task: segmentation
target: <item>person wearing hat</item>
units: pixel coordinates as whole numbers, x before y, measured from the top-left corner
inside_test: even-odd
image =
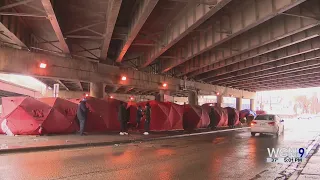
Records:
[[[85,125],[87,118],[87,114],[89,110],[88,109],[86,105],[87,99],[85,98],[81,100],[78,107],[77,112],[77,117],[79,121],[80,126],[80,130],[79,133],[81,136],[85,135],[84,133]]]

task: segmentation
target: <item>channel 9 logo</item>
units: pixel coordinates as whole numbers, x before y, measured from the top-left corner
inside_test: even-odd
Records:
[[[306,156],[307,149],[305,148],[288,148],[284,147],[282,148],[267,148],[267,149],[269,156],[267,159],[267,162],[274,163],[289,163],[298,162],[302,162],[303,160]]]

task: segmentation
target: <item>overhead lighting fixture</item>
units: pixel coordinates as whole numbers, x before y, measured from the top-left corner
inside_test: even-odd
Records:
[[[90,95],[86,94],[84,95],[87,97]]]
[[[133,100],[135,98],[131,97],[130,96],[130,100]]]
[[[127,77],[126,76],[122,76],[121,79],[122,81],[126,81],[127,79]]]
[[[163,83],[163,87],[167,87],[167,83]]]
[[[113,99],[113,96],[110,96],[111,99]]]
[[[44,63],[40,63],[39,67],[43,69],[45,69],[47,66],[48,65]]]

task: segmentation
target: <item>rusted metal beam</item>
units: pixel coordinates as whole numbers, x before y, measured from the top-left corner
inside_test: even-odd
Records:
[[[69,89],[61,80],[57,79],[55,81],[59,83],[61,85],[68,91],[71,91]]]
[[[162,72],[166,72],[175,67],[205,52],[216,47],[249,30],[273,18],[279,14],[288,10],[306,1],[307,0],[283,0],[279,1],[271,0],[258,1],[254,0],[248,0],[243,3],[237,3],[232,5],[235,7],[229,7],[237,10],[226,12],[224,16],[215,17],[216,24],[211,24],[211,28],[202,33],[198,35],[188,39],[186,46],[178,48],[171,50],[177,54],[177,60],[173,61],[163,61],[163,67]],[[221,33],[221,28],[229,27],[229,31],[233,34],[229,34],[223,33],[218,34],[215,32],[220,31]],[[233,4],[231,2],[230,6]]]
[[[108,9],[106,15],[106,20],[107,18],[106,24],[106,28],[102,45],[100,57],[100,61],[101,59],[102,61],[107,59],[107,55],[109,48],[110,43],[114,29],[115,24],[119,13],[122,1],[123,0],[109,0],[108,5]]]
[[[39,14],[32,14],[24,13],[8,12],[0,12],[0,16],[13,16],[24,17],[28,17],[43,18],[47,18],[47,16]]]
[[[23,5],[29,3],[33,1],[36,1],[34,0],[25,0],[21,1],[10,4],[0,7],[0,11],[11,8],[21,5]]]
[[[57,19],[56,17],[51,3],[50,0],[41,0],[41,2],[45,10],[52,27],[59,42],[61,48],[64,54],[70,54],[70,51],[68,46],[63,35]]]
[[[80,81],[76,81],[76,83],[82,92],[83,91],[84,91],[83,87]]]
[[[101,36],[89,36],[75,35],[67,35],[66,38],[82,39],[88,39],[97,40],[101,40],[104,38]]]
[[[198,6],[195,5],[196,1],[190,1],[187,6],[178,16],[174,18],[172,22],[165,28],[167,30],[161,34],[161,41],[160,39],[161,44],[159,44],[151,50],[147,52],[143,59],[143,63],[141,65],[142,69],[153,63],[156,59],[170,48],[180,40],[204,22],[221,9],[232,0],[220,0],[217,4],[213,6],[209,5],[201,4]]]
[[[215,83],[217,84],[231,86],[244,82],[248,82],[259,81],[258,79],[263,79],[271,77],[276,77],[280,75],[286,75],[292,73],[298,73],[315,69],[320,67],[320,61],[318,60],[310,60],[303,62],[294,64],[287,66],[282,67],[278,67],[264,71],[250,74],[250,75],[243,76],[229,80],[222,80]]]
[[[319,22],[314,20],[307,20],[293,17],[279,16],[254,29],[243,34],[231,40],[227,45],[229,48],[221,52],[217,51],[213,49],[202,54],[183,64],[182,68],[176,71],[181,72],[179,76],[187,74],[190,78],[216,69],[224,65],[228,65],[268,53],[294,44],[319,36]],[[232,48],[237,48],[241,51],[232,51]],[[292,23],[287,25],[294,20],[295,20],[301,23]]]
[[[8,38],[10,38],[7,40],[11,40],[9,41],[15,44],[20,48],[25,48],[29,49],[27,45],[20,39],[17,36],[17,35],[12,32],[1,22],[0,23],[0,30],[2,33],[3,34]]]
[[[257,57],[243,61],[230,65],[222,67],[214,71],[210,72],[201,75],[196,79],[200,80],[204,80],[208,81],[220,79],[216,76],[222,76],[220,75],[228,74],[247,69],[251,67],[265,65],[268,63],[275,62],[279,61],[283,59],[287,59],[288,62],[294,59],[293,57],[305,54],[306,53],[315,51],[319,49],[320,49],[320,45],[319,38],[315,38],[310,40],[281,49],[271,53],[269,57]]]
[[[100,21],[102,22],[98,22],[87,25],[82,27],[77,27],[79,28],[73,29],[71,30],[66,32],[65,34],[68,35],[76,32],[90,28],[98,25],[104,24],[107,22],[103,21]]]
[[[217,83],[228,82],[233,83],[231,82],[236,82],[237,80],[246,79],[251,80],[259,77],[268,76],[280,73],[283,74],[293,71],[297,71],[303,68],[309,68],[307,69],[320,65],[320,61],[318,60],[320,55],[320,52],[313,52],[309,53],[303,55],[305,56],[296,57],[291,61],[281,60],[279,61],[275,64],[270,63],[271,66],[269,68],[268,66],[252,67],[242,71],[239,71],[235,73],[230,75],[230,74],[223,75],[215,80],[211,82],[215,84]]]
[[[255,86],[262,83],[268,83],[273,84],[279,82],[283,82],[287,80],[303,80],[303,79],[307,81],[308,78],[312,78],[317,79],[320,75],[320,71],[319,73],[320,68],[318,66],[317,68],[312,70],[304,71],[298,73],[292,72],[294,73],[289,73],[285,75],[278,75],[266,78],[260,79],[258,79],[254,81],[239,82],[239,83],[232,85],[233,86],[241,87],[242,86],[246,86],[248,85]],[[221,85],[223,84],[218,84]]]
[[[160,0],[144,0],[140,2],[140,3],[132,16],[131,15],[132,18],[130,22],[130,26],[129,30],[127,34],[126,40],[122,45],[120,49],[120,51],[116,59],[117,62],[122,62],[123,58],[133,41],[135,39],[139,32],[142,27],[154,8],[158,2]]]
[[[288,86],[289,85],[295,88],[297,88],[302,87],[299,85],[314,84],[317,86],[320,84],[320,81],[318,80],[320,76],[314,76],[316,77],[312,77],[304,79],[300,79],[296,80],[294,79],[283,81],[276,81],[272,83],[259,83],[256,85],[240,85],[236,87],[241,89],[244,88],[250,89],[255,88],[263,89],[263,87],[267,87],[272,88],[278,87],[280,88],[284,86]]]

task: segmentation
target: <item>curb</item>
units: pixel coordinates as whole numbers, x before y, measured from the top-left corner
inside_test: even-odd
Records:
[[[301,173],[315,152],[316,149],[319,148],[320,144],[320,135],[318,135],[310,142],[307,148],[306,157],[306,162],[302,163],[299,164],[296,169],[298,170],[294,171],[290,176],[289,174],[288,180],[294,180],[298,179]]]
[[[69,149],[82,148],[93,147],[108,146],[116,144],[126,144],[138,142],[146,142],[160,140],[170,139],[186,137],[202,135],[218,133],[223,132],[234,131],[246,129],[250,128],[248,127],[242,127],[240,128],[228,129],[213,131],[186,134],[178,135],[167,136],[154,138],[142,139],[125,140],[119,141],[103,142],[87,143],[75,144],[57,145],[51,146],[31,147],[22,148],[10,149],[0,149],[0,155],[5,154],[17,153],[34,152],[45,151],[56,150]]]

